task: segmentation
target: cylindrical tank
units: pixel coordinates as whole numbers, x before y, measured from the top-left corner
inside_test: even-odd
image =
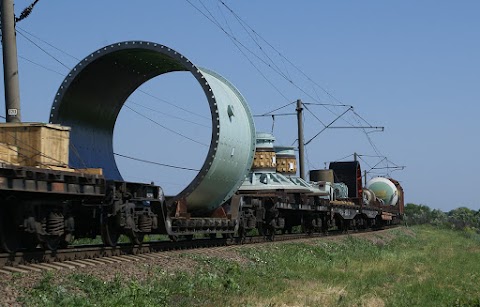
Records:
[[[333,170],[329,169],[323,169],[319,170],[311,170],[309,174],[310,174],[310,181],[316,182],[323,181],[330,182],[334,182],[334,174]]]
[[[293,147],[276,146],[274,147],[276,155],[277,161],[277,166],[276,168],[277,172],[288,175],[295,175],[297,171],[297,165],[295,152]]]
[[[377,177],[372,179],[367,183],[366,188],[374,192],[378,198],[383,200],[384,204],[390,206],[395,206],[398,201],[398,192],[396,186],[389,179],[381,177]]]

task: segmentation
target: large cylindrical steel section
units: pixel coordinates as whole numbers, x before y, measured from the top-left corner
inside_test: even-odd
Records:
[[[171,48],[151,42],[122,42],[99,49],[80,62],[67,76],[57,92],[51,111],[50,122],[71,127],[71,144],[70,165],[75,168],[94,167],[102,168],[107,179],[123,180],[115,161],[112,142],[115,123],[121,109],[129,96],[141,85],[156,76],[175,71],[186,71],[191,73],[199,83],[206,96],[212,117],[212,136],[208,153],[201,169],[193,180],[175,199],[186,198],[189,211],[200,213],[213,210],[230,197],[242,182],[252,163],[255,147],[255,129],[250,111],[242,95],[226,80],[212,71],[198,68],[185,57]]]
[[[255,130],[252,116],[244,98],[232,84],[219,75],[204,68],[199,69],[211,88],[217,105],[216,114],[219,127],[217,135],[213,137],[212,145],[216,148],[215,154],[206,159],[212,162],[206,174],[200,178],[200,184],[191,186],[191,191],[187,191],[187,204],[190,210],[212,210],[228,199],[237,191],[251,167],[255,150]]]
[[[396,206],[399,197],[397,188],[393,182],[386,178],[380,177],[374,177],[366,184],[366,188],[374,192],[375,196],[383,200],[385,205],[390,206]]]

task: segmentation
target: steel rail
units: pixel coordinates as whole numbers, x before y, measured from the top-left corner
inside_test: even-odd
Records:
[[[308,234],[304,233],[292,234],[275,235],[274,239],[263,236],[252,236],[246,237],[242,240],[236,237],[234,238],[199,239],[179,241],[174,242],[170,241],[155,241],[140,245],[122,244],[115,247],[106,247],[102,245],[80,245],[55,251],[41,250],[24,251],[13,254],[4,253],[0,254],[0,273],[9,273],[17,271],[28,270],[29,265],[33,265],[32,270],[38,269],[38,264],[42,264],[62,266],[62,264],[75,265],[75,261],[79,261],[81,267],[82,261],[102,260],[108,263],[110,259],[115,259],[117,263],[121,257],[126,257],[126,261],[132,257],[177,250],[192,250],[200,248],[212,248],[220,246],[248,245],[251,244],[270,243],[308,239],[313,239],[337,236],[344,236],[361,233],[373,232],[379,230],[392,228],[397,226],[391,226],[378,229],[372,229],[360,230],[352,232],[330,231],[327,233],[318,233]],[[22,269],[18,269],[19,265]]]

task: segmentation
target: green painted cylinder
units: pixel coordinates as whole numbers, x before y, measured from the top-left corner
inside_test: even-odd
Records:
[[[367,183],[366,188],[370,190],[374,193],[376,197],[383,200],[384,204],[388,206],[395,206],[398,201],[398,192],[396,187],[389,179],[381,177],[377,177],[372,179]]]
[[[198,82],[206,96],[211,115],[212,125],[211,140],[207,156],[199,172],[189,185],[170,201],[185,200],[189,213],[196,215],[209,214],[230,198],[240,186],[251,167],[255,150],[255,129],[252,116],[245,100],[236,88],[224,78],[210,70],[197,67],[183,55],[168,47],[152,42],[128,41],[105,46],[83,59],[66,77],[55,96],[50,116],[50,122],[72,127],[70,141],[76,149],[76,155],[70,155],[69,165],[75,168],[102,168],[106,178],[119,181],[123,180],[116,164],[113,148],[113,133],[116,121],[121,110],[130,95],[144,83],[158,76],[172,72],[189,71]]]

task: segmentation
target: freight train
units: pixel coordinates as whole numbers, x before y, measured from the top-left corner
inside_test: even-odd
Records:
[[[403,213],[403,191],[399,183],[392,179],[378,178],[363,186],[360,165],[357,161],[345,162],[332,162],[328,170],[310,171],[310,182],[296,176],[296,162],[294,150],[290,147],[275,147],[273,134],[257,133],[246,101],[236,88],[223,77],[210,70],[198,67],[178,52],[161,44],[129,41],[107,46],[96,51],[84,59],[68,74],[54,98],[49,123],[6,123],[0,125],[0,246],[3,252],[14,253],[22,250],[43,248],[50,251],[68,246],[74,238],[94,238],[100,235],[105,246],[116,246],[121,235],[126,235],[133,244],[142,244],[145,235],[156,234],[168,235],[171,240],[185,239],[190,240],[196,235],[233,237],[241,238],[256,233],[273,238],[275,234],[299,231],[308,233],[325,232],[333,226],[343,230],[381,226],[399,222]],[[188,71],[195,77],[204,91],[211,111],[212,133],[210,147],[202,168],[190,184],[175,197],[166,197],[162,188],[154,184],[127,182],[122,178],[115,162],[112,142],[115,123],[122,106],[130,95],[145,82],[157,76],[174,71]]]

